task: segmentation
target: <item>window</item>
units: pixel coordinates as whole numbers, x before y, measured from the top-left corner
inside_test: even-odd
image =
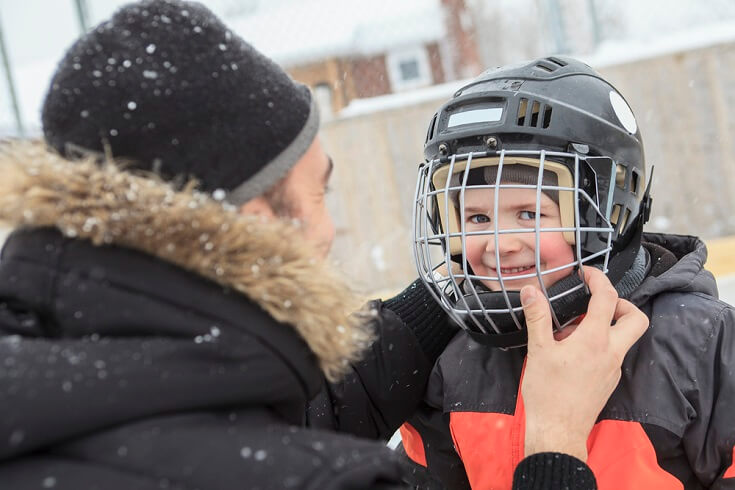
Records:
[[[315,99],[320,111],[321,121],[330,121],[334,116],[332,100],[332,91],[329,85],[325,83],[319,83],[314,86],[313,91]]]
[[[406,61],[401,61],[399,67],[402,81],[412,81],[420,78],[419,71],[418,61],[414,59]]]
[[[417,47],[390,52],[386,57],[386,63],[392,90],[395,92],[430,85],[433,81],[429,61],[426,50],[422,45]]]

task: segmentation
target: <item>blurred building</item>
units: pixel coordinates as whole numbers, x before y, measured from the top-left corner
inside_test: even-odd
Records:
[[[354,100],[402,92],[480,74],[482,67],[476,43],[474,24],[463,0],[377,0],[360,5],[340,0],[308,0],[284,4],[277,8],[254,9],[247,15],[231,21],[233,30],[285,67],[294,78],[308,84],[315,92],[327,120]]]

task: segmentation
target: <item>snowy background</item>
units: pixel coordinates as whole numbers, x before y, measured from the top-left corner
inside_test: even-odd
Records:
[[[410,200],[425,129],[434,109],[460,85],[483,68],[550,54],[567,54],[582,58],[619,86],[638,116],[646,144],[648,161],[657,165],[654,213],[648,229],[700,235],[709,240],[735,235],[735,117],[730,109],[735,102],[735,0],[680,1],[676,0],[401,0],[205,0],[206,4],[240,35],[287,68],[293,77],[312,86],[323,111],[325,144],[337,163],[330,203],[337,222],[338,234],[333,255],[362,289],[371,294],[388,294],[402,287],[415,275],[409,246]],[[0,0],[0,25],[5,64],[0,65],[0,136],[40,136],[39,110],[57,61],[79,33],[106,18],[126,0]],[[716,272],[726,299],[735,303],[735,268],[731,246],[717,246]],[[361,156],[371,155],[367,165]]]
[[[440,39],[446,35],[446,26],[441,19],[447,4],[463,4],[462,25],[471,26],[482,66],[487,67],[551,53],[565,53],[583,57],[596,67],[630,61],[664,52],[694,48],[725,40],[735,40],[735,3],[731,0],[706,0],[694,3],[682,0],[480,0],[371,0],[204,0],[204,4],[218,14],[239,34],[265,53],[286,66],[342,55],[368,55],[419,42]],[[81,31],[81,25],[93,26],[108,17],[120,6],[130,2],[123,0],[0,0],[0,24],[25,134],[36,135],[40,129],[39,109],[57,61]],[[0,76],[0,135],[16,134],[18,130],[13,111],[5,67]],[[82,6],[81,19],[78,6]]]

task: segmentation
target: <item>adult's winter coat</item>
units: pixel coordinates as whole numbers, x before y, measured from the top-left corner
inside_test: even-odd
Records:
[[[405,384],[412,377],[425,378],[430,367],[394,316],[376,304],[360,318],[346,316],[354,305],[339,279],[325,264],[312,259],[297,230],[283,224],[246,219],[205,196],[102,164],[65,161],[36,146],[22,145],[3,152],[0,188],[0,216],[18,228],[3,247],[0,269],[0,488],[106,489],[387,488],[400,483],[404,469],[385,445],[307,426],[319,417],[318,407],[307,405],[319,393],[330,400],[329,424],[354,433],[367,432],[377,435],[399,424],[405,415],[381,412],[379,400],[372,406],[371,396],[381,394],[358,369],[370,362]],[[386,331],[386,337],[407,335],[408,341],[392,340],[405,364],[414,366],[405,372],[371,356],[380,355],[380,342],[373,346],[362,363],[356,362],[376,330]],[[325,391],[326,379],[337,380],[346,372],[348,376]],[[412,410],[416,403],[402,408],[400,397],[395,410]]]

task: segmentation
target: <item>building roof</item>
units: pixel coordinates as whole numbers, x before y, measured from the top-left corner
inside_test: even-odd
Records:
[[[407,46],[423,44],[441,39],[445,36],[444,10],[439,0],[301,0],[297,2],[281,4],[274,8],[259,10],[247,16],[227,20],[233,31],[267,55],[286,66],[301,65],[332,57],[363,56],[381,53]]]

